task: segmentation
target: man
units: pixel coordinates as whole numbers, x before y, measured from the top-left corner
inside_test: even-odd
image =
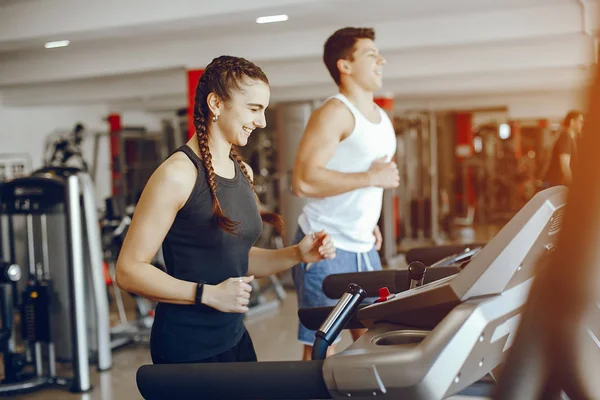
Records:
[[[563,122],[563,129],[555,143],[549,160],[550,164],[545,175],[546,186],[571,185],[572,181],[572,167],[577,156],[577,144],[583,128],[584,117],[582,112],[575,110],[568,112]]]
[[[385,62],[374,43],[375,35],[373,29],[348,27],[337,31],[325,42],[323,60],[340,92],[329,98],[311,115],[300,143],[294,166],[293,187],[297,195],[309,198],[298,220],[299,226],[296,240],[300,240],[303,232],[310,233],[325,230],[330,234],[337,249],[336,258],[312,264],[300,264],[294,267],[293,273],[298,295],[298,303],[300,308],[333,305],[338,301],[327,298],[322,291],[322,281],[330,274],[382,269],[377,251],[381,246],[382,237],[377,224],[381,214],[383,190],[399,186],[399,173],[396,165],[392,160],[396,151],[396,138],[392,123],[385,112],[374,103],[374,92],[382,88],[382,68]],[[316,334],[300,324],[298,338],[304,345],[303,359],[310,359]],[[355,341],[364,331],[356,330],[351,332]],[[330,346],[327,355],[334,353],[334,346]]]

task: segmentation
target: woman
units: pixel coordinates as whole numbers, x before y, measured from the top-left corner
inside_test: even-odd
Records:
[[[252,342],[243,324],[243,313],[247,312],[252,280],[285,270],[300,262],[312,262],[335,257],[335,250],[329,237],[324,231],[307,235],[298,245],[276,250],[269,250],[252,247],[261,234],[263,220],[280,229],[283,222],[277,214],[259,212],[258,196],[254,192],[252,170],[233,149],[232,145],[244,146],[254,129],[266,127],[264,112],[269,102],[270,90],[267,78],[260,68],[245,59],[223,56],[213,60],[207,67],[199,81],[195,94],[194,121],[196,136],[170,156],[151,176],[140,198],[117,263],[117,284],[123,289],[158,302],[151,334],[151,355],[154,363],[217,362],[256,361],[256,356]],[[162,243],[167,273],[149,264]]]

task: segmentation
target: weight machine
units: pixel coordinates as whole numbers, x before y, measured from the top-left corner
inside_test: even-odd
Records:
[[[397,228],[397,233],[390,231],[384,232],[384,241],[386,236],[396,237],[396,243],[401,246],[412,243],[427,243],[438,244],[442,242],[439,227],[439,202],[440,196],[438,174],[438,121],[439,117],[435,112],[408,112],[396,118],[398,135],[398,142],[397,161],[400,174],[400,186],[396,190],[394,198],[397,204],[389,203],[388,207],[396,206],[401,217],[401,226]]]
[[[111,368],[112,360],[110,343],[108,305],[102,272],[100,247],[89,245],[99,241],[92,182],[88,175],[74,168],[63,168],[58,170],[44,169],[30,176],[12,180],[0,186],[0,234],[5,262],[28,267],[21,280],[15,279],[16,273],[7,273],[14,283],[10,291],[4,281],[4,299],[8,301],[3,309],[3,327],[8,338],[5,346],[5,379],[0,386],[0,395],[52,386],[64,387],[76,392],[90,391],[89,361],[95,358],[99,371]],[[16,353],[18,335],[11,327],[14,316],[9,292],[14,290],[13,300],[22,313],[20,320],[23,353]],[[73,377],[57,377],[55,365],[57,360],[71,361]],[[23,369],[33,367],[33,373],[25,374]],[[7,357],[11,362],[6,364]]]
[[[76,167],[83,171],[88,171],[88,166],[82,154],[82,145],[85,128],[81,123],[77,123],[72,132],[64,133],[60,132],[56,134],[52,134],[47,137],[45,143],[45,151],[43,163],[45,167],[60,167],[71,166]]]
[[[132,342],[145,342],[149,340],[151,328],[154,321],[154,313],[155,303],[140,296],[131,294],[135,304],[135,320],[130,320],[127,316],[122,290],[116,285],[116,262],[125,237],[132,220],[133,206],[125,206],[123,198],[117,196],[106,199],[106,210],[101,222],[102,247],[104,251],[104,258],[109,276],[109,284],[111,285],[119,317],[119,324],[111,328],[111,335],[120,339],[113,338],[114,346],[128,344]],[[160,267],[164,265],[160,251],[151,264]]]
[[[139,197],[148,179],[161,162],[167,157],[167,145],[165,136],[163,132],[149,132],[145,127],[126,127],[117,131],[106,133],[98,133],[94,135],[93,156],[91,175],[96,180],[101,153],[102,141],[109,149],[112,172],[113,195],[118,195],[124,197],[127,204],[135,204]]]

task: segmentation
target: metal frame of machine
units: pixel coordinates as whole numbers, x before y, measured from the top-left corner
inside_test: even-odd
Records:
[[[89,371],[89,339],[86,321],[93,317],[96,329],[91,333],[97,344],[97,365],[99,370],[106,370],[112,367],[112,358],[110,346],[108,305],[102,272],[102,254],[98,246],[88,246],[90,260],[85,260],[84,237],[88,239],[89,243],[99,242],[96,213],[93,195],[93,185],[89,175],[67,168],[60,170],[62,174],[41,170],[32,176],[13,180],[1,185],[0,212],[3,227],[2,236],[3,254],[12,261],[23,260],[21,264],[29,266],[25,279],[30,284],[46,286],[49,296],[48,312],[52,321],[61,310],[70,310],[68,326],[60,329],[70,329],[72,378],[57,377],[55,365],[56,359],[54,340],[50,332],[44,334],[45,339],[25,344],[33,349],[35,368],[35,377],[26,381],[0,385],[0,394],[36,389],[51,385],[66,386],[75,392],[85,392],[91,390]],[[50,217],[63,214],[66,234],[64,241],[66,256],[65,277],[53,275],[50,257],[53,249],[49,249],[49,235]],[[19,257],[15,249],[15,240],[19,238],[14,231],[16,217],[25,218],[26,252]],[[59,305],[52,302],[62,301],[63,294],[56,292],[59,278],[68,284],[60,288],[67,291],[68,303]],[[49,355],[47,369],[44,373],[42,347],[43,341],[47,346]],[[52,331],[49,323],[45,330]],[[16,340],[14,331],[11,340]]]

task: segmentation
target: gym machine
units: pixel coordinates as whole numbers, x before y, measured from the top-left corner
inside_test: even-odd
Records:
[[[359,281],[360,289],[365,292],[365,297],[376,298],[381,302],[393,293],[398,293],[454,275],[461,271],[468,262],[479,252],[480,248],[468,248],[460,253],[449,255],[427,267],[422,261],[411,261],[407,269],[374,271],[367,273],[353,273],[333,274],[326,277],[323,282],[322,287],[324,294],[330,299],[340,299],[349,293],[349,289]],[[312,330],[322,330],[323,321],[330,315],[338,314],[342,311],[334,312],[331,307],[313,307],[298,310],[298,316],[303,325]],[[364,297],[351,314],[345,319],[344,329],[362,329],[367,328],[358,320],[356,311],[370,304],[362,301]],[[452,249],[460,248],[460,246],[442,246],[442,250],[448,251]],[[444,253],[438,252],[434,256]],[[345,302],[339,301],[338,305]]]
[[[154,320],[154,313],[155,303],[138,295],[130,294],[135,303],[135,320],[128,319],[123,298],[123,292],[116,283],[116,263],[128,229],[132,221],[133,207],[125,205],[125,199],[119,195],[105,199],[106,208],[101,222],[102,246],[104,253],[104,258],[110,278],[109,283],[112,287],[119,318],[119,324],[111,328],[112,348],[135,342],[148,342]],[[151,264],[164,269],[164,260],[155,257]]]
[[[82,205],[85,217],[84,236],[87,240],[83,244],[84,255],[91,271],[93,285],[98,285],[102,303],[106,302],[108,311],[108,295],[106,291],[102,292],[101,285],[106,285],[106,280],[102,274],[104,270],[103,259],[108,261],[108,271],[111,278],[117,299],[117,306],[121,323],[109,328],[109,322],[101,326],[106,326],[109,331],[109,349],[113,350],[132,343],[148,341],[153,320],[152,314],[153,306],[148,300],[138,296],[134,297],[138,314],[136,322],[128,321],[125,312],[120,290],[115,283],[115,265],[118,252],[114,245],[120,247],[120,243],[124,240],[125,232],[130,223],[133,210],[131,206],[126,207],[123,201],[119,201],[114,197],[106,200],[107,212],[98,230],[98,215],[96,211],[94,202],[95,196],[93,184],[89,175],[74,167],[49,167],[35,171],[33,175],[41,175],[49,177],[57,176],[65,178],[72,175],[79,175],[85,184],[85,189],[82,193]],[[111,243],[104,243],[107,238],[106,231],[116,219],[120,220],[118,224],[108,235],[112,237]],[[89,343],[92,356],[99,351],[94,337],[92,336]],[[96,332],[96,321],[90,318],[87,323],[90,332]],[[88,304],[88,315],[93,315],[94,302]],[[69,359],[68,355],[64,356],[60,355],[61,359]],[[154,265],[160,265],[160,262],[153,262]],[[106,217],[113,220],[107,222]]]
[[[24,153],[0,153],[0,183],[6,181],[16,178],[28,175],[31,170],[31,155]]]
[[[355,282],[360,282],[360,286],[367,293],[367,297],[380,296],[386,289],[392,293],[398,293],[409,289],[414,285],[415,275],[422,281],[419,285],[436,281],[458,273],[479,250],[474,249],[463,253],[447,257],[430,266],[418,261],[411,262],[407,269],[371,271],[367,274],[363,272],[355,273],[332,274],[325,278],[322,285],[324,293],[330,299],[340,299],[349,285]],[[299,314],[302,320],[302,313],[312,314],[317,308],[299,309]],[[419,271],[426,269],[427,273],[422,276]],[[331,307],[321,307],[330,311]]]
[[[499,127],[497,123],[480,125],[475,139],[478,143],[479,150],[463,160],[461,171],[463,177],[470,177],[471,181],[475,188],[475,200],[478,213],[478,220],[484,223],[508,221],[518,207],[517,191],[516,187],[519,180],[517,174],[517,160],[514,155],[514,151],[510,144],[511,140],[499,138]],[[466,202],[467,184],[466,179],[463,179],[462,196],[464,210],[468,207]]]
[[[143,127],[124,127],[117,131],[105,133],[98,133],[94,135],[91,175],[96,182],[99,178],[98,172],[101,160],[107,156],[103,153],[109,150],[112,167],[113,194],[123,196],[128,204],[136,204],[142,191],[152,173],[167,156],[166,137],[162,131],[152,132]]]
[[[45,152],[43,161],[45,167],[60,167],[69,166],[76,167],[84,171],[88,171],[88,166],[82,154],[82,145],[85,128],[80,122],[74,127],[73,131],[66,134],[53,134],[48,136],[45,143]]]
[[[397,161],[401,179],[400,187],[396,189],[397,197],[397,206],[402,218],[401,232],[395,243],[403,247],[413,242],[438,244],[442,242],[439,226],[439,195],[438,160],[438,116],[435,112],[424,111],[422,112],[407,112],[396,119],[398,126],[398,140]],[[394,237],[392,229],[388,229],[384,234],[384,241],[386,236]]]
[[[9,383],[16,382],[22,379],[21,375],[24,365],[25,359],[24,355],[16,352],[13,339],[14,299],[14,289],[15,283],[21,279],[22,273],[20,266],[16,264],[12,264],[0,261],[0,328],[0,351],[3,356],[4,376],[2,379],[2,383]]]
[[[111,368],[112,362],[109,329],[109,312],[102,267],[101,247],[92,245],[100,242],[92,182],[89,176],[75,168],[47,168],[35,172],[32,176],[15,179],[0,186],[0,219],[3,254],[5,258],[19,265],[28,266],[24,278],[15,285],[15,289],[22,294],[22,301],[16,303],[22,310],[21,326],[26,358],[25,363],[35,364],[35,379],[0,385],[0,394],[40,388],[51,384],[69,388],[72,392],[85,392],[91,390],[89,371],[90,349],[96,355],[98,370],[103,371]],[[60,378],[56,376],[55,362],[70,361],[73,372],[72,378]],[[47,356],[42,350],[43,343],[47,349]],[[48,368],[43,368],[45,359]],[[12,339],[17,339],[13,332]]]
[[[357,320],[369,330],[346,350],[324,360],[277,362],[169,365],[144,365],[137,372],[137,385],[145,399],[187,397],[241,399],[301,399],[346,398],[441,399],[460,393],[484,377],[497,374],[519,324],[520,316],[536,272],[552,260],[558,233],[561,229],[567,189],[563,187],[555,187],[536,194],[495,237],[455,274],[420,286],[420,281],[407,290],[386,296],[358,311]],[[346,314],[344,304],[337,304],[320,330],[325,337],[335,337],[343,326],[335,321]],[[358,296],[357,289],[340,299],[340,303],[357,304],[352,299]],[[332,326],[338,331],[330,334]]]

